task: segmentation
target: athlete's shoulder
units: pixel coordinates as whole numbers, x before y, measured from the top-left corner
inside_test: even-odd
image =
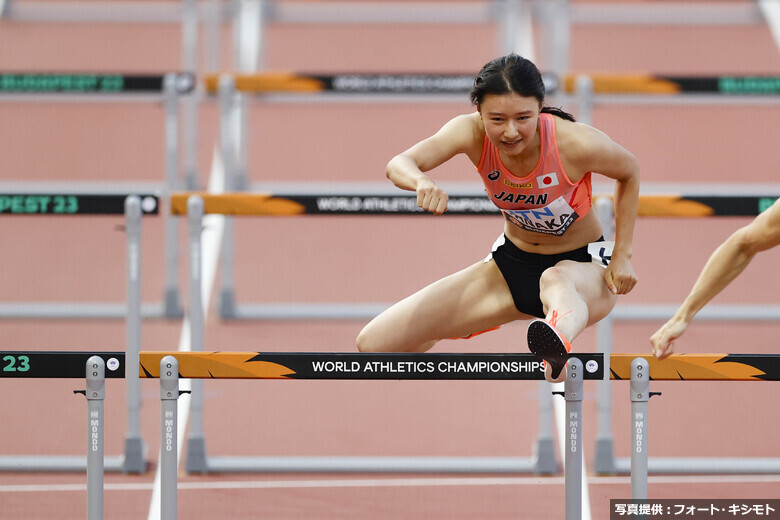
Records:
[[[484,136],[484,127],[479,112],[475,112],[473,113],[463,114],[453,117],[445,126],[445,128],[450,127],[456,130],[467,134]]]
[[[481,152],[485,134],[483,124],[478,112],[468,114],[464,114],[456,116],[447,122],[439,131],[435,137],[439,139],[444,139],[456,147],[458,151],[469,155],[470,157]]]
[[[584,123],[570,121],[555,117],[557,142],[560,153],[575,162],[583,161],[587,162],[604,154],[610,153],[618,146],[606,133],[594,127]]]

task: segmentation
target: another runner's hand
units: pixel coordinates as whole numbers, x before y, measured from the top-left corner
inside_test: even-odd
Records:
[[[431,181],[421,181],[418,185],[416,190],[418,206],[424,210],[432,213],[435,215],[441,215],[447,210],[448,198],[448,194]]]
[[[674,352],[674,341],[682,335],[687,328],[688,323],[682,320],[672,318],[667,322],[651,336],[650,340],[653,350],[653,354],[659,359],[664,359]]]
[[[626,294],[630,292],[637,283],[638,279],[633,269],[630,259],[613,256],[606,270],[604,277],[610,291],[614,294]]]

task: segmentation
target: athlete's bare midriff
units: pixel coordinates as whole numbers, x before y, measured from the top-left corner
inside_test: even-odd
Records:
[[[541,254],[556,254],[574,250],[584,246],[599,239],[603,234],[601,225],[595,212],[591,210],[583,217],[572,224],[561,237],[526,230],[509,221],[505,221],[504,233],[517,247],[526,252]]]

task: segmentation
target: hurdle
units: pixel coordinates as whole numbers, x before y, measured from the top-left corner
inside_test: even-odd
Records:
[[[780,195],[780,185],[742,186],[724,186],[701,189],[697,195],[683,196],[669,204],[656,197],[640,197],[639,217],[658,217],[675,216],[683,218],[726,217],[754,217],[772,205]],[[780,473],[780,458],[746,459],[722,457],[702,457],[698,458],[652,458],[646,463],[650,473],[721,473],[739,474],[756,473]],[[612,331],[615,323],[620,322],[664,321],[672,317],[677,308],[676,304],[624,304],[618,303],[612,313],[596,325],[598,350],[608,355],[612,350]],[[780,318],[780,305],[722,304],[709,304],[698,313],[696,319],[700,321],[731,322],[777,322]],[[615,458],[611,428],[611,409],[607,404],[600,408],[598,431],[596,442],[594,469],[598,474],[608,474],[629,473],[631,460],[624,458]],[[602,383],[599,389],[599,403],[609,403],[611,398],[611,386]],[[606,204],[598,207],[603,222],[612,219],[612,205]],[[611,227],[604,226],[612,233]]]
[[[51,183],[29,184],[0,183],[0,217],[45,216],[49,217],[96,216],[117,216],[126,214],[126,200],[132,196],[138,197],[138,216],[154,216],[160,214],[161,195],[154,185],[116,185],[110,188],[101,189],[92,184],[78,189],[73,183],[65,185]],[[126,317],[126,303],[44,303],[2,302],[0,306],[0,319],[49,319],[76,318],[93,319]],[[158,317],[164,314],[162,306],[148,303],[143,309],[144,317]],[[140,227],[140,219],[133,218],[125,223],[129,243]]]
[[[175,518],[177,457],[176,450],[176,405],[179,378],[220,379],[437,380],[539,380],[544,379],[542,365],[533,354],[474,354],[418,353],[410,354],[216,352],[141,352],[141,377],[159,378],[163,408],[161,464],[163,488],[161,492],[162,518]],[[581,519],[582,499],[582,418],[583,382],[587,380],[615,381],[628,379],[630,400],[631,500],[647,500],[649,399],[659,393],[650,391],[650,381],[780,381],[780,356],[775,354],[674,354],[661,362],[652,355],[583,353],[569,355],[567,377],[562,395],[566,401],[567,434],[564,471],[565,479],[566,520]],[[293,458],[268,457],[260,460],[266,465],[254,471],[275,472],[303,471],[312,472],[343,472],[464,471],[454,467],[439,467],[437,459],[420,457],[387,467],[388,458],[347,457],[340,460],[331,457],[299,459]],[[510,468],[485,467],[481,472],[511,471]]]
[[[190,270],[189,311],[192,351],[203,350],[204,322],[201,288],[201,241],[202,221],[205,213],[248,215],[269,215],[274,214],[293,215],[305,212],[304,199],[298,198],[294,200],[284,197],[242,193],[213,194],[205,193],[200,194],[185,193],[171,195],[171,210],[176,215],[187,214],[190,258]],[[191,412],[187,454],[187,470],[194,473],[202,473],[208,471],[234,471],[240,466],[246,472],[258,467],[258,462],[244,458],[235,460],[228,458],[207,460],[205,437],[203,433],[203,392],[198,380],[192,386]],[[546,390],[546,383],[542,383],[545,388],[539,395],[540,430],[531,458],[514,460],[514,470],[527,473],[550,474],[559,471],[552,435],[552,402]],[[356,315],[372,317],[381,310],[376,305],[362,304],[337,305],[332,307],[308,306],[301,307],[299,303],[270,310],[270,314],[288,318],[300,318],[308,312],[314,312],[320,319],[323,315],[337,319]],[[467,215],[475,211],[496,213],[496,208],[482,197],[465,196],[460,199],[450,198],[452,214],[456,214],[455,206],[460,205],[462,214]],[[389,198],[390,208],[402,207],[408,211],[413,206],[419,210],[413,197],[404,196]],[[442,468],[461,467],[461,471],[477,471],[470,460],[444,460],[440,462]],[[387,199],[380,198],[369,204],[377,208],[376,215],[385,214]],[[317,203],[312,199],[307,202],[309,207],[316,207]]]
[[[56,73],[1,73],[0,78],[0,102],[38,102],[42,101],[79,103],[124,102],[161,103],[164,111],[165,146],[164,169],[164,181],[152,187],[143,187],[159,193],[160,200],[166,205],[171,192],[181,185],[178,174],[179,134],[178,130],[179,104],[193,92],[196,86],[194,76],[190,74],[174,73],[159,75]],[[176,223],[169,215],[169,211],[164,211],[165,239],[165,267],[166,279],[161,307],[148,309],[154,317],[177,318],[182,316],[178,283],[178,245]],[[16,305],[0,307],[0,317],[49,318],[114,318],[123,316],[118,306],[80,306],[77,302],[62,305]],[[85,193],[105,191],[114,192],[122,188],[136,190],[135,186],[125,186],[121,183],[105,188],[98,183],[90,184],[72,183],[72,187],[58,186],[63,194],[70,196],[73,191],[80,190]],[[34,183],[12,182],[5,189],[10,193],[16,192],[50,190],[48,186],[38,186]],[[4,190],[4,185],[0,185],[0,190]]]
[[[348,190],[333,184],[316,195],[288,185],[265,185],[270,189],[262,193],[201,194],[205,212],[245,215],[409,215],[422,214],[414,197],[374,185],[374,189]],[[673,216],[681,218],[702,218],[712,216],[750,216],[772,204],[780,192],[779,185],[747,186],[719,186],[692,192],[696,185],[657,185],[651,192],[640,196],[638,215],[644,217]],[[257,319],[330,319],[371,318],[390,305],[370,302],[355,304],[267,304],[241,308],[239,317]],[[626,471],[625,459],[616,462],[612,454],[611,415],[610,405],[611,391],[608,383],[601,383],[599,391],[599,432],[596,443],[597,472],[611,474]],[[597,325],[597,344],[604,353],[611,353],[612,320],[634,316],[652,320],[671,316],[675,308],[672,304],[664,306],[617,306],[613,313]],[[770,321],[780,319],[780,306],[732,305],[712,305],[702,311],[701,318],[725,321],[739,321],[745,319]],[[497,209],[471,185],[443,186],[452,195],[450,215],[497,215]],[[686,460],[674,465],[681,469],[713,472],[718,468],[723,472],[776,472],[779,461],[757,462],[706,459],[702,461]],[[555,464],[548,429],[543,429],[536,452],[543,456],[532,469],[541,473],[554,472]],[[171,206],[175,214],[190,214],[190,240],[196,240],[200,231],[200,217],[188,208],[189,193],[172,195]],[[596,207],[605,229],[605,237],[612,234],[612,212],[610,199],[600,187],[595,186]],[[196,471],[206,467],[204,439],[200,436],[192,440],[192,451],[188,451],[189,468]],[[652,472],[661,472],[670,466],[654,460],[649,464]],[[193,421],[200,421],[200,407],[193,415]],[[540,393],[540,407],[543,412],[547,407]],[[193,255],[199,248],[194,244],[190,249]],[[192,400],[197,403],[200,398],[196,392]],[[191,265],[198,265],[199,261],[193,258]],[[190,453],[198,454],[191,460]]]
[[[245,154],[247,133],[241,131],[243,108],[241,95],[253,94],[268,103],[375,103],[464,102],[473,82],[473,74],[312,74],[280,71],[260,74],[232,74],[208,75],[203,80],[206,93],[217,96],[220,118],[219,132],[225,170],[227,191],[267,191],[269,183],[252,183],[248,178]],[[666,103],[712,103],[718,101],[739,104],[780,103],[780,76],[718,76],[696,77],[637,74],[585,75],[544,73],[543,77],[548,94],[577,105],[581,122],[590,123],[594,105],[617,102],[629,104]],[[232,222],[228,219],[223,243],[219,297],[220,316],[229,319],[237,317],[240,312],[236,307],[232,266],[234,261]],[[473,195],[482,192],[481,188],[475,188]]]
[[[253,95],[268,103],[397,103],[430,102],[449,103],[465,102],[473,84],[474,74],[335,73],[325,74],[285,71],[274,71],[258,74],[234,74],[206,75],[203,80],[205,93],[216,96],[220,111],[220,140],[225,160],[225,169],[231,191],[251,189],[246,172],[246,132],[241,131],[243,114],[242,95]],[[544,72],[543,77],[548,95],[565,102],[577,102],[580,121],[590,124],[594,104],[616,103],[631,104],[681,104],[725,102],[732,104],[754,104],[779,103],[777,96],[780,91],[780,76],[763,75],[747,76],[730,75],[716,76],[669,76],[648,74],[621,74],[597,75]]]
[[[593,75],[583,73],[566,77],[562,86],[577,106],[579,121],[592,125],[593,111],[596,106],[611,105],[697,105],[719,103],[726,103],[730,105],[780,105],[780,76],[774,75],[736,76],[731,75],[711,76],[668,76],[648,74],[631,75],[627,74]]]
[[[397,354],[328,353],[143,351],[139,353],[137,377],[159,378],[161,406],[161,518],[176,519],[177,503],[177,407],[180,378],[205,379],[344,380],[543,380],[544,376],[541,361],[531,354],[468,354],[434,353]],[[632,458],[631,469],[631,499],[647,500],[648,400],[654,394],[648,389],[651,381],[780,381],[780,354],[675,354],[660,362],[651,355],[611,354],[610,371],[605,370],[607,356],[601,353],[570,354],[563,394],[568,422],[565,470],[565,507],[567,520],[581,519],[582,502],[582,418],[583,382],[589,380],[630,380]],[[86,378],[86,390],[80,391],[87,399],[88,520],[101,519],[103,503],[103,421],[106,378],[124,378],[135,372],[123,352],[1,351],[0,356],[4,363],[0,378]],[[262,471],[341,471],[331,458],[323,458],[319,467],[278,466],[278,458],[268,458],[269,465]],[[354,458],[353,471],[386,471],[381,458],[369,459]],[[436,461],[422,458],[417,463]]]
[[[63,471],[86,470],[87,484],[87,520],[103,520],[103,489],[106,460],[104,453],[104,422],[105,378],[125,378],[125,354],[121,352],[103,352],[19,351],[7,352],[3,351],[0,356],[3,362],[3,368],[0,377],[7,378],[85,378],[86,386],[84,390],[74,390],[73,394],[83,394],[87,401],[86,428],[86,455],[62,460],[59,469]],[[26,464],[10,468],[11,472],[30,469]],[[47,457],[37,457],[43,465],[52,463]]]
[[[382,183],[349,183],[307,184],[305,188],[291,183],[257,183],[258,191],[215,194],[196,192],[173,193],[171,197],[171,211],[176,215],[187,215],[187,198],[196,194],[202,198],[205,212],[234,216],[404,216],[421,216],[426,214],[417,205],[415,196]],[[655,184],[645,183],[640,196],[638,216],[690,218],[750,216],[771,205],[780,194],[780,184],[744,185],[724,184],[706,187],[694,184]],[[300,302],[289,304],[236,304],[232,258],[223,258],[223,287],[220,294],[220,318],[229,319],[359,319],[372,318],[391,304],[380,302],[363,302],[355,304],[338,304],[332,303],[312,304]],[[484,188],[478,183],[441,183],[442,188],[452,196],[445,217],[484,216],[500,217],[500,212],[484,194]],[[740,319],[748,315],[762,319],[780,318],[780,314],[771,306],[750,306],[743,310],[731,306],[716,312],[719,320],[727,313],[736,312]],[[606,204],[599,215],[607,237],[611,235],[612,218],[609,190],[605,185],[593,184],[597,208],[601,199]],[[672,305],[640,309],[658,316],[669,309]],[[704,314],[717,311],[705,309]]]
[[[780,75],[737,76],[668,76],[648,74],[619,74],[597,75],[579,74],[566,77],[561,87],[571,96],[578,109],[579,120],[591,125],[595,107],[607,105],[668,105],[672,104],[697,105],[719,103],[750,106],[780,105]],[[774,185],[749,187],[741,186],[719,185],[715,187],[695,187],[700,195],[681,203],[673,213],[660,210],[640,211],[640,215],[653,217],[672,216],[691,217],[700,216],[755,216],[773,203],[780,193],[780,187]],[[701,459],[658,459],[650,461],[651,471],[661,473],[678,473],[683,472],[720,473],[780,472],[780,458],[764,462],[717,458]],[[612,313],[597,325],[597,342],[601,351],[610,352],[612,327],[616,321],[664,321],[674,314],[677,305],[618,304]],[[697,320],[742,321],[777,321],[780,317],[780,305],[708,305],[697,316]],[[613,453],[609,410],[606,406],[599,424],[599,433],[596,449],[596,472],[602,474],[626,473],[628,465],[627,459],[616,459]],[[609,385],[602,385],[600,402],[609,402],[611,392]],[[674,191],[674,187],[668,186],[666,191]]]
[[[150,314],[149,309],[142,311],[141,296],[141,248],[142,216],[159,214],[159,196],[151,193],[144,194],[84,193],[59,191],[55,192],[22,192],[0,195],[0,215],[116,215],[121,213],[125,215],[126,251],[126,304],[122,307],[116,306],[113,316],[125,318],[127,359],[135,366],[139,361],[141,321],[144,314]],[[139,378],[132,372],[127,377],[127,428],[124,454],[107,460],[106,469],[113,472],[142,473],[146,467],[144,442],[141,435],[140,420],[141,399]],[[64,456],[0,456],[0,471],[84,471],[85,465],[84,457]],[[17,303],[0,306],[5,317],[25,318],[32,314],[37,318],[43,315],[54,318],[62,316],[62,306],[54,305],[32,309],[19,307]],[[71,365],[63,365],[63,372],[67,375],[59,376],[55,367],[39,376],[34,371],[32,377],[72,377],[80,368],[73,369]],[[83,318],[92,309],[93,317],[106,317],[105,304],[92,304],[81,309]],[[3,371],[18,375],[28,375],[29,370],[17,370],[12,361]],[[28,365],[30,360],[29,353],[25,355]],[[126,359],[124,352],[120,359]]]

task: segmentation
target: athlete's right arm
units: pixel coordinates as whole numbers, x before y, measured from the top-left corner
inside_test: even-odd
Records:
[[[751,223],[735,232],[714,251],[706,263],[688,296],[672,318],[659,329],[650,339],[655,354],[660,360],[673,353],[674,341],[682,335],[693,318],[706,304],[734,280],[747,266],[756,254],[780,244],[780,199],[768,209],[755,218]]]
[[[443,214],[447,209],[448,195],[425,173],[440,165],[460,153],[468,153],[474,145],[477,125],[477,120],[472,113],[456,117],[448,122],[434,135],[418,143],[390,160],[386,169],[387,178],[396,186],[402,189],[416,192],[418,206],[424,210],[437,215]]]

